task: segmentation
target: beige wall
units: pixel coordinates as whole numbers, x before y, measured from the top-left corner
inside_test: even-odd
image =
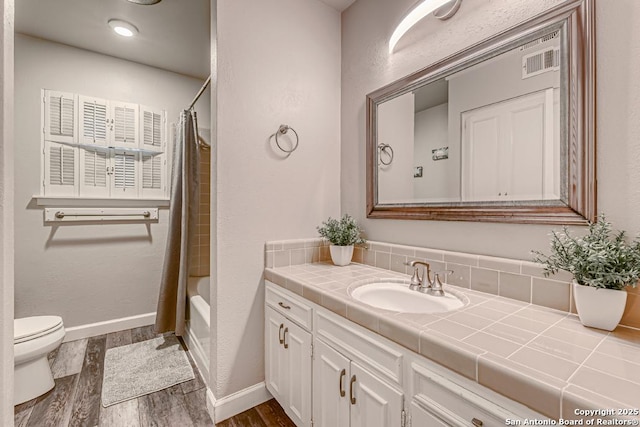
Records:
[[[16,114],[15,251],[15,315],[19,317],[48,314],[61,315],[67,327],[155,312],[166,239],[168,210],[160,210],[160,221],[147,227],[143,224],[67,225],[56,227],[44,225],[42,209],[36,208],[32,199],[40,190],[40,99],[40,89],[45,88],[166,108],[169,122],[178,120],[180,110],[188,106],[203,81],[127,61],[25,36],[17,35],[15,49],[16,70],[15,81],[16,96],[15,109]],[[202,110],[198,116],[201,127],[210,127],[209,98],[204,98],[198,105]]]
[[[315,227],[328,217],[339,215],[340,165],[340,14],[317,0],[245,0],[217,2],[217,127],[215,161],[217,192],[212,208],[216,213],[216,230],[211,234],[218,244],[212,255],[212,336],[216,338],[212,350],[213,391],[217,399],[264,381],[263,323],[264,315],[263,269],[265,241],[316,236]],[[279,152],[270,138],[282,123],[292,126],[300,136],[299,148],[287,158]]]
[[[2,243],[0,247],[0,396],[4,397],[0,401],[0,424],[4,426],[13,426],[13,400],[5,396],[13,396],[13,371],[14,367],[13,350],[13,337],[14,291],[14,215],[13,211],[14,199],[14,113],[13,109],[14,95],[13,83],[14,75],[14,36],[13,32],[14,20],[14,0],[3,0],[0,4],[0,14],[3,20],[1,41],[0,62],[0,239]]]
[[[454,18],[443,22],[428,17],[419,23],[399,43],[393,56],[388,54],[388,37],[405,12],[414,4],[414,0],[359,0],[342,14],[342,166],[341,195],[342,211],[356,215],[371,239],[382,241],[514,258],[531,259],[531,249],[548,250],[550,226],[426,221],[370,220],[365,218],[365,94],[528,18],[560,2],[556,0],[499,0],[488,2],[481,0],[465,0]],[[600,212],[605,212],[617,228],[626,229],[632,236],[640,231],[640,121],[640,83],[635,76],[640,66],[640,34],[635,23],[640,19],[640,1],[621,0],[614,2],[599,1],[596,5],[597,29],[597,69],[598,207]]]

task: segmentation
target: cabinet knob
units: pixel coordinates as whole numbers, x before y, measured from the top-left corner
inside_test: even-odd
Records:
[[[352,405],[355,405],[356,403],[356,399],[353,394],[354,388],[353,386],[356,380],[356,375],[354,375],[351,377],[350,384],[350,401]]]
[[[283,308],[288,310],[292,308],[288,305],[286,305],[282,302],[279,302],[278,305]]]
[[[279,343],[282,344],[284,343],[284,340],[282,336],[282,331],[284,326],[282,323],[279,328]]]
[[[339,388],[340,396],[343,397],[344,397],[346,393],[343,386],[343,380],[346,374],[346,370],[344,369],[341,370],[339,381]]]
[[[472,421],[473,426],[478,427],[479,427],[483,426],[483,422],[480,420],[476,418],[473,418]]]
[[[283,340],[284,348],[287,349],[288,349],[288,343],[286,341],[287,334],[288,332],[288,327],[284,329]]]

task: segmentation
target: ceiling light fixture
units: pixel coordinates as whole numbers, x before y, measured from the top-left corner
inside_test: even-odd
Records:
[[[456,13],[462,0],[423,0],[412,9],[402,20],[398,25],[392,35],[389,41],[389,54],[393,53],[394,48],[407,31],[426,16],[432,13],[439,19],[444,20],[448,19]]]
[[[138,30],[135,26],[128,22],[121,20],[116,19],[112,19],[108,21],[108,25],[113,29],[113,31],[122,36],[127,37],[131,37],[138,34]]]
[[[127,0],[130,2],[135,4],[144,5],[151,5],[159,3],[162,0]]]

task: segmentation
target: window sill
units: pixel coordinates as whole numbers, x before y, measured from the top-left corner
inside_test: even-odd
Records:
[[[32,197],[38,207],[149,207],[168,208],[171,201],[167,198],[143,199],[127,199],[105,198],[61,197],[43,196],[35,195]]]

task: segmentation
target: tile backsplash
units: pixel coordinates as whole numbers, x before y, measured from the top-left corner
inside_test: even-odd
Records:
[[[412,274],[412,267],[406,265],[409,261],[418,260],[429,263],[433,272],[452,270],[446,281],[450,284],[559,310],[575,313],[571,284],[572,276],[568,273],[562,271],[552,276],[545,277],[542,265],[529,261],[495,257],[458,252],[369,241],[365,247],[356,247],[354,251],[353,262],[359,263],[406,274]],[[268,269],[315,262],[330,262],[328,242],[321,238],[266,242],[265,249],[265,264]],[[629,289],[627,305],[621,324],[640,329],[640,289]]]

